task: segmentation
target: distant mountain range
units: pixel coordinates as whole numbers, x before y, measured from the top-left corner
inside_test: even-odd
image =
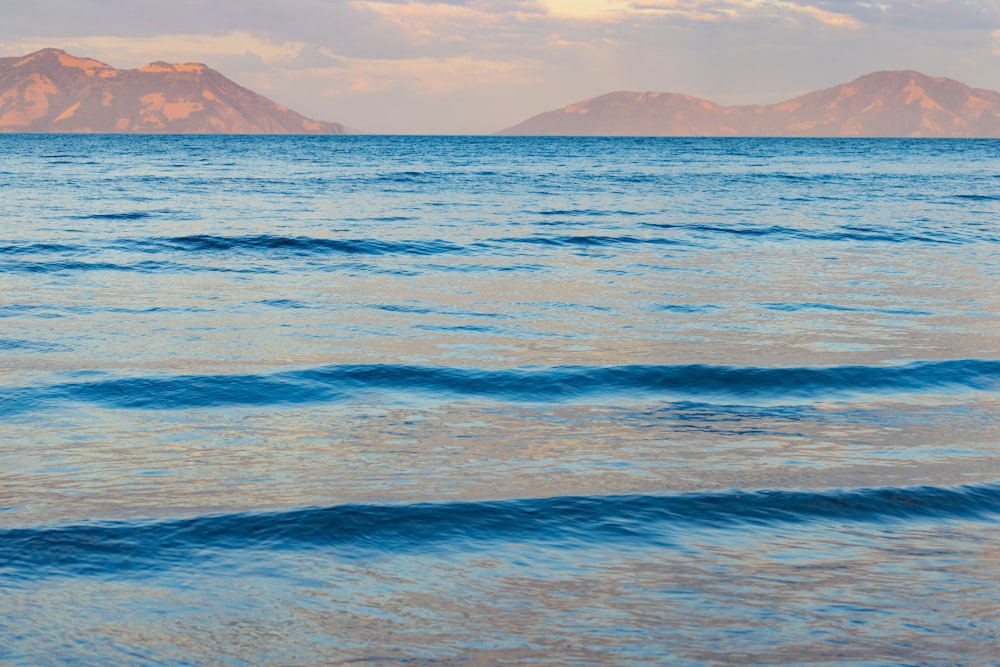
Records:
[[[724,106],[688,95],[660,92],[615,92],[541,114],[497,133],[504,135],[713,136],[1000,137],[1000,93],[971,87],[952,79],[928,76],[914,71],[886,71],[865,75],[851,82],[771,105]],[[121,70],[92,59],[77,57],[51,47],[22,57],[0,58],[0,132],[343,134],[343,124],[312,120],[238,85],[204,64],[155,62],[139,69]]]
[[[498,133],[504,135],[668,136],[941,137],[1000,137],[1000,93],[970,87],[953,79],[933,77],[914,71],[883,71],[863,76],[851,82],[773,105],[722,106],[707,100],[675,93],[651,92],[615,92],[541,114]]]
[[[120,70],[95,60],[75,57],[61,50],[49,48],[22,57],[0,58],[0,132],[192,133],[301,134],[342,134],[345,128],[339,124],[311,120],[231,81],[218,72],[200,63],[170,64],[159,61],[138,69]]]

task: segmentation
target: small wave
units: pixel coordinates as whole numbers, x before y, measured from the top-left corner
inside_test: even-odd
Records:
[[[413,327],[418,330],[452,332],[462,333],[493,334],[500,334],[501,330],[496,327],[477,325],[426,325],[418,324]]]
[[[528,211],[528,213],[545,217],[584,217],[588,218],[601,217],[628,217],[642,215],[639,212],[628,210],[576,209],[544,209],[546,210]]]
[[[275,252],[300,256],[339,254],[358,255],[428,255],[464,252],[464,247],[442,240],[427,240],[393,241],[374,239],[339,239],[266,235],[236,236],[192,235],[186,236],[119,241],[115,244],[121,249],[150,253],[169,251],[176,252],[228,252],[266,254]]]
[[[163,521],[110,522],[0,530],[0,570],[32,578],[68,572],[87,575],[120,574],[124,571],[194,567],[222,552],[237,550],[280,550],[325,549],[343,557],[354,558],[418,550],[464,550],[484,548],[495,542],[537,544],[558,548],[626,549],[675,546],[690,529],[727,529],[809,523],[895,523],[928,520],[995,520],[1000,514],[1000,484],[953,487],[922,487],[819,491],[776,490],[708,492],[667,495],[586,496],[398,505],[346,505],[264,513],[236,513]]]
[[[126,211],[124,212],[115,212],[99,213],[71,216],[71,219],[84,220],[136,220],[152,218],[158,214],[147,211]]]
[[[522,273],[546,271],[548,267],[538,264],[529,264],[525,263],[509,264],[458,263],[439,264],[425,263],[414,267],[423,270],[460,273]]]
[[[265,299],[255,302],[259,304],[276,308],[291,309],[306,309],[312,307],[308,304],[297,300],[289,299]]]
[[[704,313],[723,309],[723,307],[715,304],[661,304],[650,307],[650,310],[657,312],[697,313]]]
[[[337,365],[267,374],[128,377],[15,388],[0,391],[0,414],[35,411],[66,402],[81,402],[128,409],[168,410],[223,406],[278,405],[355,399],[374,392],[454,399],[481,399],[511,402],[564,402],[596,400],[609,396],[616,400],[649,399],[727,404],[781,404],[863,397],[895,397],[933,392],[1000,390],[1000,360],[972,360],[920,361],[899,366],[749,367],[690,365],[564,366],[537,369],[480,369],[379,364],[371,365]]]
[[[0,351],[33,352],[40,352],[44,353],[51,352],[59,352],[68,350],[69,348],[63,345],[39,341],[19,339],[12,339],[0,338]]]
[[[5,305],[0,305],[0,318],[5,318],[27,316],[38,316],[38,313],[46,313],[50,311],[49,307],[35,304],[7,304]]]
[[[679,245],[684,243],[678,240],[663,238],[648,238],[629,236],[571,235],[547,236],[539,236],[494,239],[494,242],[505,243],[518,243],[567,247],[602,247],[645,244],[656,245]]]
[[[979,194],[971,193],[969,194],[957,194],[953,195],[953,198],[967,201],[1000,201],[1000,196],[993,194],[988,195],[984,194]]]
[[[174,307],[152,306],[144,308],[132,308],[120,306],[104,305],[80,305],[70,306],[11,304],[6,306],[0,306],[0,318],[23,317],[30,317],[42,319],[52,319],[65,317],[65,313],[76,315],[91,315],[101,313],[108,313],[137,315],[159,313],[200,313],[209,312],[204,309],[196,307]]]
[[[951,245],[965,243],[971,241],[957,235],[940,233],[934,234],[932,229],[930,233],[917,233],[900,230],[892,230],[866,226],[854,225],[843,225],[833,232],[828,234],[813,232],[806,232],[806,238],[821,240],[841,240],[860,241],[871,241],[895,243],[905,243],[914,242]]]
[[[438,312],[433,309],[402,304],[386,304],[382,305],[371,306],[376,309],[391,312],[418,314],[422,315],[431,314]]]
[[[130,271],[147,272],[157,270],[161,267],[160,263],[143,263],[143,266],[133,265],[125,265],[107,262],[90,262],[61,260],[48,262],[34,261],[13,261],[0,263],[0,273],[15,273],[48,274],[71,272],[98,271]]]
[[[77,245],[54,243],[47,243],[25,242],[0,246],[0,255],[13,256],[55,253],[60,254],[76,254],[87,251],[85,247]]]
[[[396,183],[404,183],[423,184],[436,182],[441,179],[441,174],[430,172],[424,172],[410,170],[384,174],[376,179],[381,182]]]
[[[956,234],[910,232],[898,229],[887,229],[855,225],[845,225],[826,230],[793,228],[779,225],[723,225],[668,223],[642,223],[649,227],[687,232],[735,236],[747,238],[764,238],[776,240],[785,239],[815,241],[849,242],[910,243],[920,243],[952,245],[995,240],[969,237]]]
[[[851,306],[840,304],[834,304],[813,302],[791,303],[760,303],[761,307],[771,310],[786,312],[793,312],[807,310],[814,310],[842,312],[874,313],[892,315],[931,316],[932,312],[912,309]]]
[[[0,273],[56,274],[99,271],[108,271],[137,273],[186,272],[203,272],[249,274],[275,273],[278,271],[261,267],[249,267],[197,266],[165,261],[150,260],[132,263],[70,261],[65,259],[53,261],[16,261],[0,262]]]

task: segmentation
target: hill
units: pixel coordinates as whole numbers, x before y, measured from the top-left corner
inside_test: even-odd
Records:
[[[215,70],[201,63],[170,64],[159,61],[138,69],[120,70],[96,60],[76,57],[58,49],[49,48],[22,57],[0,58],[0,132],[125,133],[342,134],[343,125],[311,120],[231,81]]]
[[[930,76],[914,71],[884,71],[863,76],[851,82],[808,94],[778,104],[725,107],[706,100],[675,93],[647,92],[615,92],[541,114],[497,133],[506,135],[709,136],[848,136],[871,137],[1000,137],[1000,93],[970,87],[956,80]]]

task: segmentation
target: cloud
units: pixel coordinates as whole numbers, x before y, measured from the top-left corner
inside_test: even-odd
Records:
[[[1000,25],[1000,2],[993,0],[881,0],[882,16],[884,22],[901,28],[915,27],[938,31],[950,29],[967,29],[980,30],[985,28],[990,29]]]
[[[993,89],[1000,89],[1000,0],[174,0],[168,3],[130,0],[33,0],[6,14],[0,25],[0,55],[19,55],[52,45],[126,69],[153,61],[204,62],[233,79],[313,117],[338,120],[373,131],[491,131],[538,112],[618,89],[681,91],[729,104],[771,102],[842,82],[876,69],[916,69]]]
[[[573,18],[607,18],[620,17],[633,10],[633,3],[627,0],[541,0],[541,4],[550,16]]]
[[[465,42],[468,29],[479,29],[496,22],[498,14],[466,6],[442,3],[414,2],[402,4],[382,1],[364,0],[355,0],[352,4],[360,11],[372,14],[383,23],[396,29],[411,43],[421,45],[442,41]]]
[[[547,16],[535,2],[520,2],[516,0],[457,0],[453,2],[420,1],[396,2],[389,0],[350,0],[350,5],[361,21],[368,25],[371,35],[383,44],[394,44],[394,56],[404,55],[399,50],[406,48],[411,56],[456,56],[462,54],[478,54],[505,50],[510,57],[517,57],[523,50],[532,48],[533,39],[546,29]]]
[[[647,0],[641,3],[628,3],[628,11],[632,13],[644,13],[648,15],[666,15],[698,21],[714,21],[725,19],[733,21],[750,20],[760,18],[784,19],[794,24],[798,19],[806,17],[829,27],[856,29],[862,27],[862,22],[857,18],[847,13],[822,8],[814,4],[789,0]]]
[[[370,59],[338,57],[339,66],[284,70],[282,76],[292,80],[311,80],[320,84],[323,97],[335,97],[401,91],[420,97],[432,97],[448,95],[458,91],[515,84],[526,85],[542,83],[542,63],[530,60],[492,60],[463,56],[448,58]]]
[[[863,24],[857,19],[847,14],[828,11],[812,5],[802,5],[790,2],[774,2],[775,6],[782,9],[786,9],[794,13],[810,17],[822,24],[837,28],[860,29]]]
[[[827,26],[838,28],[858,29],[864,24],[859,18],[839,9],[829,9],[814,4],[789,0],[546,0],[539,0],[550,16],[556,18],[613,22],[661,16],[700,22],[712,22],[724,19],[736,21],[765,17],[783,19],[794,22],[798,19],[807,18]],[[866,3],[841,3],[847,7]],[[833,4],[827,0],[823,5]]]

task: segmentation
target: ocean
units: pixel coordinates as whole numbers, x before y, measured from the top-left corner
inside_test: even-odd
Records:
[[[984,140],[0,135],[0,665],[1000,665],[1000,140]]]

